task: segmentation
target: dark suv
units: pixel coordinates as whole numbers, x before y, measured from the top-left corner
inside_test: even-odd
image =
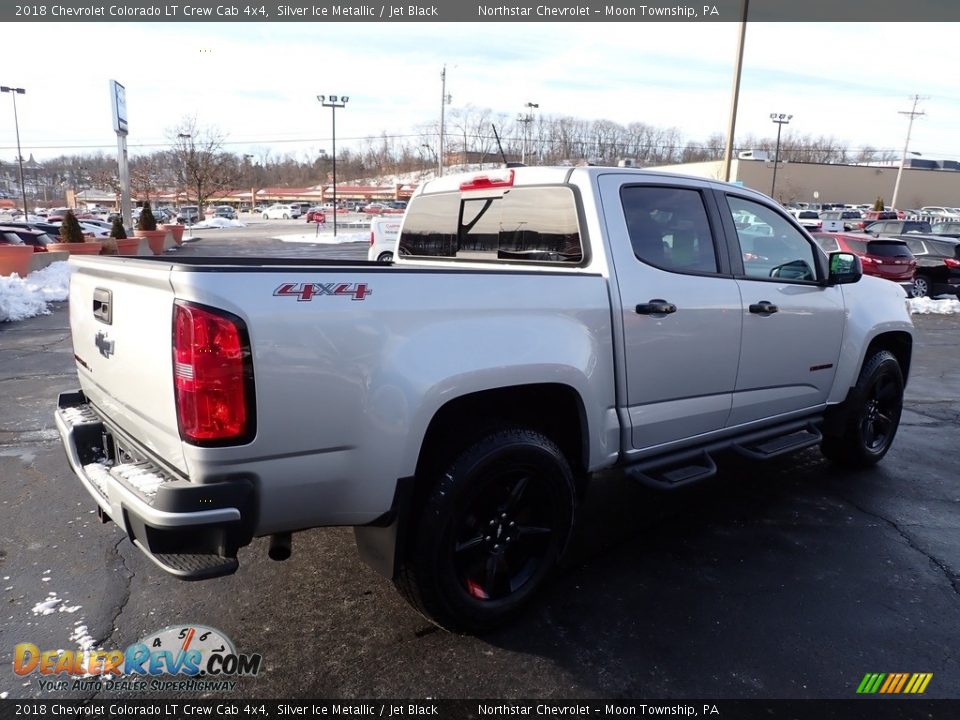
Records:
[[[942,294],[953,294],[960,297],[960,240],[945,237],[905,235],[900,238],[906,242],[908,247],[917,259],[917,268],[912,293],[913,297],[934,296]]]
[[[927,234],[931,233],[931,226],[929,222],[917,220],[894,220],[876,221],[865,226],[865,231],[875,237],[884,236],[893,236],[914,233]]]

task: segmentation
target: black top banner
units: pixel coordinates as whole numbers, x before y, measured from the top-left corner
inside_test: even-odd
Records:
[[[665,2],[634,0],[578,0],[542,2],[513,1],[439,0],[432,2],[331,2],[327,0],[289,0],[285,2],[226,2],[156,3],[139,0],[124,3],[75,0],[5,4],[0,8],[0,22],[15,22],[374,22],[727,22],[742,21],[745,7],[748,22],[949,22],[960,21],[960,2],[952,0],[800,0],[715,0],[710,3]]]

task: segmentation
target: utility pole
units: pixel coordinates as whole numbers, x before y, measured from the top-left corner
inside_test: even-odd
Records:
[[[742,0],[741,19],[738,36],[737,57],[735,68],[732,95],[731,109],[728,126],[727,138],[724,150],[723,161],[723,180],[729,183],[731,179],[731,165],[734,142],[741,76],[749,4],[749,0]]]
[[[897,206],[897,201],[901,180],[909,145],[913,122],[915,117],[926,115],[925,112],[918,112],[916,108],[921,99],[928,99],[917,94],[913,95],[913,105],[911,111],[898,111],[898,114],[903,114],[909,116],[907,135],[901,160],[899,167],[890,208],[895,210]]]
[[[444,138],[445,106],[451,101],[451,97],[446,93],[446,65],[444,64],[441,74],[441,109],[440,120],[439,143],[438,166],[438,177],[443,175]]]

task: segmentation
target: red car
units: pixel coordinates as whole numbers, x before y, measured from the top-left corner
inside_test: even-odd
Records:
[[[871,275],[896,282],[902,286],[909,295],[918,263],[904,240],[886,237],[876,238],[871,235],[859,233],[813,233],[814,239],[825,252],[850,252],[860,257],[864,275]]]
[[[306,223],[326,223],[326,216],[323,210],[319,208],[310,208],[306,214]]]

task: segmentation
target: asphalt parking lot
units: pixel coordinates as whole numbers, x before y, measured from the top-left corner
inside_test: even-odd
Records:
[[[573,548],[562,571],[518,623],[486,637],[457,636],[437,629],[409,608],[387,582],[359,562],[350,529],[313,530],[295,535],[292,559],[280,564],[267,559],[265,539],[240,551],[240,571],[229,577],[194,583],[179,582],[155,567],[111,525],[99,525],[90,500],[68,468],[52,419],[57,393],[77,387],[65,303],[48,316],[0,326],[0,599],[0,690],[13,698],[85,698],[93,693],[41,690],[35,676],[19,678],[11,670],[15,643],[32,642],[42,649],[73,649],[89,641],[104,649],[122,648],[165,626],[198,623],[221,629],[244,652],[262,653],[265,667],[256,678],[241,679],[231,698],[851,698],[867,672],[932,672],[927,698],[960,698],[960,480],[960,361],[960,316],[916,316],[917,342],[903,421],[893,449],[877,469],[856,473],[834,469],[815,450],[760,466],[729,457],[717,479],[685,491],[661,495],[613,475],[599,477],[589,486]],[[271,240],[279,231],[304,232],[305,223],[255,223],[244,230],[207,231],[180,254],[286,253],[320,257],[365,257],[365,242],[313,245]],[[37,609],[52,594],[59,600],[48,615]]]

